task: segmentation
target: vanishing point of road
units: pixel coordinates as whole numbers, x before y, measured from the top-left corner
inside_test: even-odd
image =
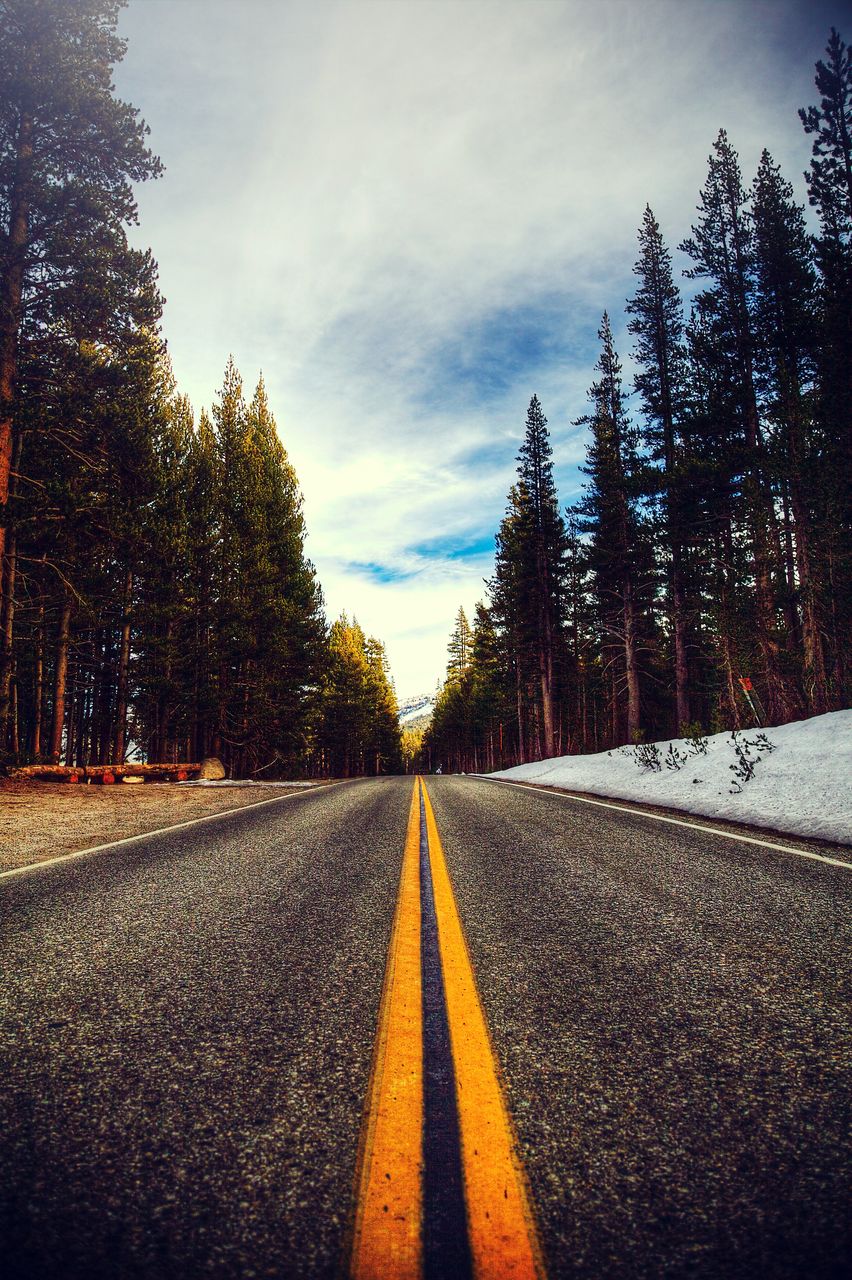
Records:
[[[466,777],[357,781],[313,790],[0,878],[0,1271],[7,1280],[193,1280],[197,1277],[477,1277],[820,1280],[852,1274],[850,1155],[850,876],[851,851],[768,835],[759,844],[633,811]]]

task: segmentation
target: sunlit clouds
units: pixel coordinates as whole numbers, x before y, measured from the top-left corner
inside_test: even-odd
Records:
[[[199,408],[213,398],[230,352],[250,386],[262,368],[279,428],[303,485],[310,543],[331,615],[345,608],[387,643],[399,694],[429,691],[443,672],[446,639],[460,603],[470,610],[481,595],[530,396],[537,392],[550,423],[561,496],[571,501],[579,483],[585,391],[592,379],[600,312],[609,308],[623,356],[628,354],[621,308],[632,287],[636,229],[650,201],[672,247],[688,233],[711,144],[720,126],[727,127],[749,179],[767,145],[805,201],[801,176],[810,152],[795,109],[813,100],[813,67],[840,6],[677,0],[655,3],[364,2],[283,4],[255,0],[132,0],[121,21],[131,47],[117,79],[119,92],[140,106],[168,172],[140,192],[140,237],[158,257],[167,304],[164,325],[179,385]]]

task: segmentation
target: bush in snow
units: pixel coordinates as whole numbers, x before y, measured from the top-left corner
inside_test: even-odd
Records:
[[[770,741],[765,733],[758,734],[753,740],[742,738],[737,730],[732,730],[731,738],[736,758],[736,762],[728,767],[734,774],[734,781],[729,793],[736,794],[743,790],[743,785],[754,777],[755,767],[760,761],[761,755],[754,756],[750,753],[754,750],[760,753],[768,754],[775,750],[775,745]]]
[[[668,751],[665,757],[665,763],[667,768],[671,770],[679,770],[686,762],[688,757],[672,745],[674,744],[670,742]]]
[[[746,740],[741,741],[737,730],[732,730],[731,739],[736,758],[736,762],[728,767],[734,774],[734,782],[730,790],[732,795],[742,791],[742,785],[752,779],[757,761],[750,754],[750,743]]]
[[[660,752],[655,743],[637,743],[629,754],[630,754],[639,768],[645,771],[660,772],[662,767]]]

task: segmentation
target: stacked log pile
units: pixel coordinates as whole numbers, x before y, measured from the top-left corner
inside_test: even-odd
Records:
[[[17,781],[30,780],[75,783],[95,783],[108,785],[131,778],[144,781],[164,781],[177,782],[198,778],[202,767],[200,763],[156,764],[125,763],[121,764],[78,767],[65,765],[35,764],[20,767],[10,771],[10,778]]]

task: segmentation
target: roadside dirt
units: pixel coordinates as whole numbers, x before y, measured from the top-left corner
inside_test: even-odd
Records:
[[[298,789],[294,786],[249,786],[206,787],[171,783],[119,784],[108,786],[34,782],[14,782],[0,778],[0,872],[35,863],[65,853],[156,830],[169,825],[229,809],[234,809]]]

